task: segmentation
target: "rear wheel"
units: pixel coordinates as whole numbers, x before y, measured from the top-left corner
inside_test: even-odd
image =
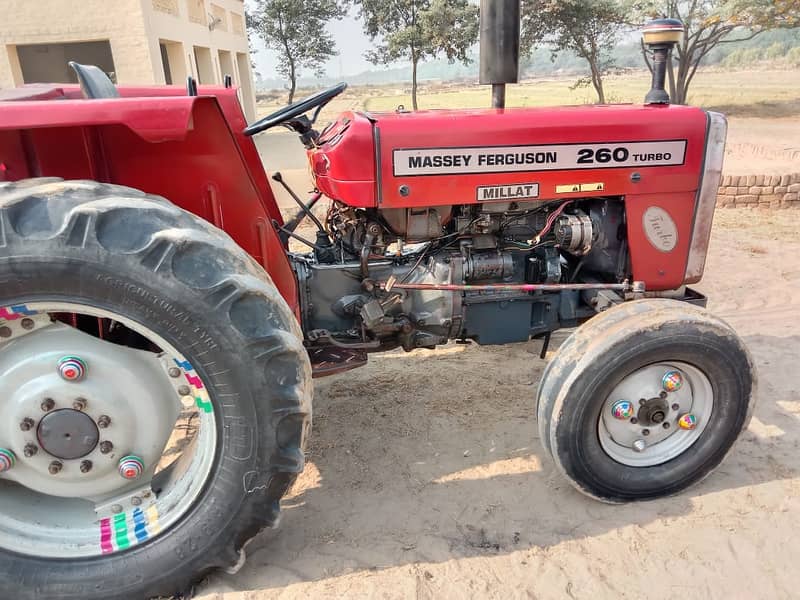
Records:
[[[303,466],[303,448],[309,424],[311,393],[310,367],[294,317],[268,277],[226,234],[162,199],[127,188],[85,181],[30,180],[0,185],[0,435],[0,597],[97,599],[166,596],[185,592],[197,578],[214,567],[236,568],[243,560],[242,546],[263,528],[277,522],[280,499]]]
[[[729,326],[701,309],[671,300],[643,300],[620,305],[598,316],[572,334],[547,367],[538,391],[538,420],[543,444],[563,473],[582,493],[610,502],[653,498],[678,492],[707,476],[722,460],[748,422],[754,405],[754,369],[746,348]]]

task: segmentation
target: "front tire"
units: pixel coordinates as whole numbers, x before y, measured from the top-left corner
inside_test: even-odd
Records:
[[[674,494],[703,479],[719,465],[749,421],[755,402],[755,375],[752,361],[741,340],[726,323],[698,308],[674,300],[640,300],[620,305],[595,317],[569,337],[546,369],[537,394],[539,428],[543,444],[564,476],[580,491],[601,501],[614,502],[649,499]]]
[[[151,354],[167,361],[163,385],[176,387],[180,396],[188,387],[170,383],[171,376],[189,381],[202,427],[210,424],[211,451],[197,461],[203,481],[185,484],[192,502],[178,497],[170,505],[157,505],[166,490],[152,489],[159,527],[142,511],[105,507],[95,500],[95,511],[110,510],[116,514],[84,525],[68,482],[89,487],[96,497],[110,479],[99,476],[105,460],[119,461],[122,474],[123,453],[136,450],[136,439],[123,448],[93,450],[88,468],[79,460],[62,460],[59,472],[52,472],[52,494],[26,488],[44,485],[32,462],[58,449],[43,447],[29,458],[24,447],[0,438],[0,447],[10,449],[16,457],[15,468],[0,475],[0,597],[23,599],[121,599],[176,595],[186,592],[201,575],[217,567],[233,568],[241,564],[243,545],[263,528],[277,523],[280,499],[303,468],[303,450],[310,423],[312,386],[310,366],[297,322],[267,274],[223,232],[161,198],[124,187],[93,182],[43,179],[0,184],[0,355],[18,374],[33,365],[31,376],[39,392],[55,378],[57,390],[49,394],[62,414],[81,412],[97,422],[101,436],[144,433],[143,387],[120,388],[127,375],[145,373],[148,381],[158,379],[158,372],[147,371]],[[85,380],[67,383],[36,366],[47,359],[48,348],[38,341],[46,338],[77,343],[96,360],[87,362]],[[65,506],[62,556],[51,547],[61,541],[42,525],[38,543],[24,537],[16,526],[24,506],[4,520],[3,510],[14,510],[17,497],[44,502],[53,509],[41,512],[43,522],[57,524],[58,502]],[[123,414],[140,422],[139,429],[111,415],[110,426],[92,412],[97,405],[113,406],[102,394],[131,399]],[[129,351],[132,363],[119,365],[119,378],[93,383],[104,361]],[[37,444],[29,432],[21,432],[18,419],[1,435]],[[88,397],[88,406],[60,404],[63,389]],[[28,412],[33,422],[43,418],[36,397]],[[0,397],[0,412],[24,405],[25,396],[12,407]],[[186,462],[187,475],[173,477],[179,484],[191,476],[194,462]],[[109,342],[109,332],[122,330],[127,334]],[[134,505],[151,496],[149,489],[135,497]],[[30,347],[32,354],[23,357],[19,349]],[[96,539],[84,533],[96,526]],[[91,337],[85,331],[100,331],[103,335]],[[166,393],[163,403],[177,402]],[[24,381],[14,389],[29,389]]]

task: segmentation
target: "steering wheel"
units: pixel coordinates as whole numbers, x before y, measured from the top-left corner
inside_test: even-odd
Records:
[[[286,125],[300,133],[296,126],[299,125],[308,129],[316,119],[320,111],[328,102],[348,88],[346,83],[340,83],[334,86],[298,101],[280,109],[246,127],[243,132],[246,136],[251,136],[278,125]],[[297,119],[313,108],[317,108],[311,120]]]

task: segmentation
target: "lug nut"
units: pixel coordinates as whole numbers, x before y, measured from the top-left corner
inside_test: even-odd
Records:
[[[690,413],[687,413],[678,418],[678,425],[681,429],[688,430],[692,430],[696,428],[697,424],[697,420],[696,416]]]
[[[34,328],[34,324],[35,325],[33,320],[29,318],[23,318],[21,322],[21,324],[22,328],[26,330],[30,330]]]
[[[616,419],[623,420],[628,420],[633,416],[634,412],[633,404],[627,400],[618,400],[611,406],[612,414]]]
[[[28,458],[35,456],[38,452],[38,446],[34,444],[30,443],[25,445],[23,452],[25,457]]]
[[[52,461],[49,466],[48,469],[50,474],[52,475],[56,475],[62,470],[63,466],[63,464],[59,461]]]
[[[191,390],[188,385],[183,385],[178,388],[178,393],[183,396],[187,396],[191,394]]]
[[[93,466],[93,463],[89,460],[83,460],[80,465],[80,469],[81,473],[86,473],[90,472]]]
[[[170,377],[175,378],[179,377],[181,373],[180,369],[176,367],[172,367],[168,369],[168,373]]]
[[[645,440],[643,439],[638,439],[633,442],[632,447],[634,451],[639,453],[644,451],[645,450],[647,445]]]
[[[74,410],[79,411],[84,411],[86,408],[87,404],[87,400],[84,398],[78,398],[73,402],[72,406]]]
[[[142,474],[144,470],[144,463],[140,457],[133,455],[129,455],[124,457],[120,460],[118,469],[121,476],[126,479],[131,480],[139,478]]]
[[[41,410],[45,412],[49,412],[50,411],[54,408],[55,404],[54,400],[51,398],[45,398],[41,404]]]
[[[35,423],[33,419],[29,418],[25,418],[21,421],[20,425],[20,429],[23,431],[29,431],[34,427]]]
[[[67,356],[59,360],[58,365],[58,370],[61,377],[67,381],[76,382],[81,380],[85,377],[87,369],[86,362],[80,358],[73,356]]]
[[[97,424],[98,428],[103,429],[107,428],[111,423],[111,420],[109,416],[105,415],[101,415],[97,420]]]
[[[4,448],[0,448],[0,473],[5,472],[13,468],[16,462],[16,457],[13,451]]]
[[[662,378],[662,387],[665,392],[674,392],[679,390],[683,384],[683,376],[678,370],[672,370],[665,373]]]
[[[101,454],[106,454],[110,453],[113,449],[113,443],[109,441],[102,441],[99,445]]]

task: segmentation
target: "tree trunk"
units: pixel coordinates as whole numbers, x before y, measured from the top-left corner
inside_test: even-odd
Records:
[[[418,57],[412,57],[412,93],[411,91],[412,99],[412,108],[414,111],[418,110],[417,95],[417,71]]]
[[[295,66],[293,61],[290,61],[290,85],[289,94],[288,98],[287,105],[293,103],[294,97],[296,90],[296,79],[297,79]]]
[[[592,84],[598,96],[598,104],[605,104],[605,96],[603,87],[602,74],[598,68],[594,60],[589,60]]]

